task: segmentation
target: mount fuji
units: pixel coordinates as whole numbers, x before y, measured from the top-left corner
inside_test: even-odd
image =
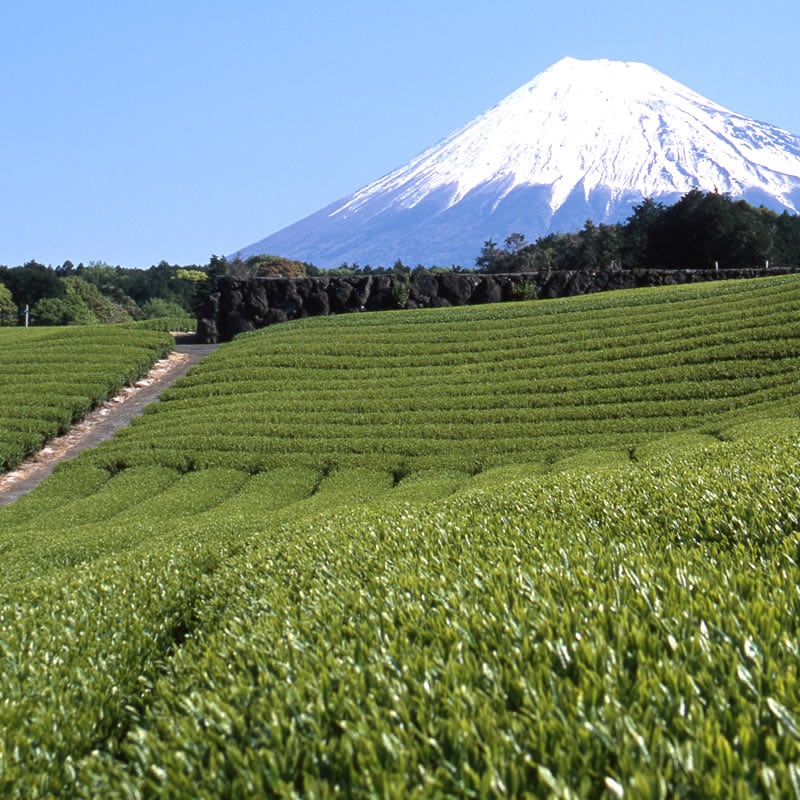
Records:
[[[702,96],[644,63],[564,58],[480,116],[401,167],[344,198],[242,250],[236,255],[276,254],[330,268],[345,262],[390,266],[398,259],[409,265],[472,266],[485,240],[503,241],[511,232],[522,232],[530,242],[549,232],[578,230],[589,219],[596,223],[622,222],[645,196],[670,204],[693,188],[723,193],[777,210],[800,211],[800,135],[742,116]]]

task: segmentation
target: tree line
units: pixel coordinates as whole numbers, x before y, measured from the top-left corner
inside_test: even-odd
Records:
[[[213,278],[224,272],[225,266],[215,256],[211,264],[205,265],[178,266],[162,262],[147,269],[126,268],[98,262],[75,266],[69,261],[55,268],[33,260],[16,267],[0,266],[0,324],[18,324],[26,312],[32,325],[54,325],[126,322],[159,317],[193,317]]]
[[[164,261],[147,269],[127,268],[94,261],[76,266],[69,260],[55,267],[32,260],[20,266],[0,266],[0,325],[17,325],[27,315],[31,325],[57,325],[125,322],[162,317],[195,317],[216,278],[222,275],[245,277],[303,277],[328,273],[311,264],[272,255],[258,255],[243,259],[212,255],[207,264],[183,266]]]
[[[632,213],[624,223],[595,225],[590,219],[578,232],[548,234],[529,244],[522,233],[513,233],[505,239],[502,247],[492,240],[486,241],[476,261],[477,270],[496,273],[547,270],[584,270],[654,268],[666,269],[703,268],[737,269],[770,266],[800,267],[800,217],[786,212],[778,213],[762,206],[757,208],[742,200],[733,200],[725,194],[692,190],[670,207],[648,197],[633,207]]]
[[[500,244],[487,240],[475,261],[476,270],[493,273],[557,270],[596,270],[646,268],[705,268],[800,267],[800,216],[777,212],[720,194],[693,189],[670,207],[649,197],[634,207],[626,222],[615,224],[595,224],[589,219],[581,230],[568,233],[551,233],[530,244],[522,233],[512,233]],[[32,261],[16,267],[0,266],[0,324],[17,324],[23,309],[27,308],[32,324],[83,324],[131,321],[159,317],[195,316],[216,277],[227,274],[243,277],[303,277],[319,275],[370,275],[415,273],[419,271],[461,271],[464,267],[411,267],[398,260],[390,267],[342,263],[340,267],[324,271],[313,264],[273,255],[227,258],[213,255],[207,264],[182,266],[162,262],[147,269],[126,268],[99,262],[74,265],[69,261],[56,268]]]

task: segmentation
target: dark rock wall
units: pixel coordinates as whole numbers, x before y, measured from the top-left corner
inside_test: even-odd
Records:
[[[393,309],[456,306],[539,298],[556,298],[610,290],[784,274],[799,271],[794,269],[760,269],[743,270],[675,270],[553,271],[500,275],[449,272],[439,273],[419,272],[412,275],[391,275],[299,278],[265,278],[247,279],[224,276],[218,279],[201,312],[198,322],[198,339],[206,343],[228,341],[237,334],[300,317]]]

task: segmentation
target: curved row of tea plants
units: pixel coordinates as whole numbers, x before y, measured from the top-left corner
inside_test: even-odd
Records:
[[[555,479],[505,479],[443,502],[397,510],[351,509],[325,520],[287,527],[227,562],[210,580],[195,634],[156,681],[148,708],[138,716],[117,754],[94,754],[80,766],[87,795],[131,792],[131,784],[145,796],[276,794],[284,796],[565,796],[713,797],[792,796],[800,778],[800,627],[797,436],[779,443],[747,442],[702,455],[598,474],[566,473]]]
[[[664,455],[611,468],[542,473],[521,464],[475,476],[442,472],[405,477],[365,469],[323,473],[289,467],[256,475],[212,468],[182,475],[166,468],[140,467],[107,478],[81,458],[49,481],[50,498],[5,509],[0,644],[4,684],[0,715],[0,788],[9,797],[360,796],[567,796],[789,796],[797,781],[800,755],[800,549],[797,432],[725,443],[684,455]],[[63,526],[49,514],[57,491],[94,483],[97,488],[75,499]],[[102,493],[120,499],[104,519],[90,499]]]
[[[689,430],[725,438],[730,427],[760,413],[795,415],[798,409],[797,384],[800,379],[800,279],[791,277],[694,286],[617,293],[552,302],[347,316],[287,324],[242,337],[204,362],[188,379],[164,394],[162,402],[96,455],[106,465],[166,464],[184,469],[223,465],[252,470],[272,469],[284,464],[362,466],[368,464],[403,471],[426,467],[474,470],[515,461],[548,463],[588,447],[632,452],[655,437]]]
[[[49,439],[66,432],[76,421],[122,388],[145,374],[156,360],[162,358],[172,350],[173,340],[168,334],[136,328],[120,329],[112,326],[86,328],[0,328],[0,472],[14,468],[29,454],[39,449]]]

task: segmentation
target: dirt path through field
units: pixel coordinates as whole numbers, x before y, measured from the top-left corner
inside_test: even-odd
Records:
[[[147,375],[132,386],[126,387],[120,393],[86,416],[67,433],[49,442],[42,450],[26,459],[16,470],[0,475],[0,506],[8,505],[34,489],[60,462],[72,459],[84,450],[95,447],[142,413],[146,406],[158,400],[162,391],[188,372],[191,367],[219,346],[184,343],[178,336],[175,350],[169,357],[156,363]]]

